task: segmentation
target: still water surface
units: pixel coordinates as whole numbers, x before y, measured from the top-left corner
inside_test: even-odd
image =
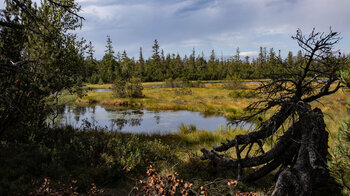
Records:
[[[176,132],[181,124],[183,123],[187,125],[196,125],[197,130],[204,129],[210,131],[215,131],[222,127],[226,127],[229,122],[225,117],[219,116],[205,116],[198,112],[184,111],[149,111],[144,109],[140,110],[127,110],[107,109],[100,106],[91,106],[87,107],[71,106],[66,105],[59,118],[60,122],[59,125],[70,125],[76,128],[82,128],[89,125],[96,127],[96,126],[106,128],[113,131],[118,131],[127,133],[144,134],[166,134]],[[250,123],[245,123],[244,128],[251,128],[252,124]]]

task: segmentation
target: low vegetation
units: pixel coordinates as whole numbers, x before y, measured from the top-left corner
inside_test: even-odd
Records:
[[[245,83],[243,89],[229,90],[222,88],[222,84],[212,84],[208,85],[204,88],[186,88],[192,91],[192,95],[183,95],[175,96],[176,88],[145,87],[143,91],[144,97],[136,99],[126,98],[113,98],[113,92],[98,92],[90,91],[84,97],[76,99],[76,103],[80,105],[84,105],[92,103],[101,105],[108,108],[115,108],[129,106],[127,107],[145,108],[149,110],[182,110],[197,111],[209,114],[218,114],[226,116],[228,118],[234,118],[242,114],[247,106],[251,103],[258,100],[258,98],[253,89],[259,86],[259,82],[255,83]],[[332,148],[340,125],[346,117],[347,106],[347,101],[350,97],[350,96],[347,92],[340,90],[334,94],[321,98],[319,102],[314,102],[310,104],[314,107],[318,107],[325,113],[325,122],[330,134],[330,139],[329,144]],[[89,83],[88,87],[101,88],[111,87],[111,85],[90,85]],[[143,86],[152,85],[148,83]],[[267,112],[267,117],[270,115]],[[66,99],[64,95],[62,98]]]
[[[195,52],[183,58],[174,54],[164,54],[157,40],[154,41],[152,56],[147,59],[143,58],[141,48],[139,59],[129,58],[126,52],[116,52],[113,48],[111,39],[108,35],[105,54],[101,60],[95,59],[92,43],[86,44],[84,40],[78,40],[74,30],[82,27],[83,17],[79,16],[80,7],[75,1],[58,1],[44,0],[36,6],[31,1],[15,0],[7,0],[0,12],[0,128],[0,195],[131,195],[177,194],[202,195],[258,195],[271,194],[275,175],[281,173],[275,170],[259,181],[248,183],[239,182],[234,179],[240,171],[224,168],[212,162],[200,160],[200,148],[211,148],[215,144],[223,143],[236,136],[248,134],[250,130],[237,129],[222,127],[214,132],[199,130],[193,125],[181,125],[177,133],[165,135],[138,135],[117,133],[98,127],[84,127],[78,130],[71,127],[48,127],[47,120],[66,104],[90,105],[95,104],[110,108],[145,108],[149,110],[183,110],[198,111],[208,115],[222,115],[230,119],[235,119],[245,112],[244,108],[264,97],[272,105],[276,106],[283,102],[274,102],[276,97],[291,101],[296,106],[302,100],[314,107],[318,107],[323,111],[328,132],[332,158],[330,165],[332,175],[342,187],[344,194],[349,194],[349,124],[348,119],[339,127],[347,115],[346,102],[349,98],[349,94],[343,91],[333,92],[331,84],[338,81],[340,69],[329,69],[347,63],[349,71],[349,57],[327,53],[327,62],[323,53],[317,53],[318,61],[308,61],[304,76],[299,77],[305,63],[302,59],[303,55],[301,51],[296,55],[289,51],[287,58],[283,59],[272,49],[260,48],[258,58],[251,60],[247,56],[243,61],[238,48],[233,58],[217,58],[214,49],[209,58]],[[264,139],[264,145],[259,147],[248,147],[243,145],[241,152],[227,151],[220,158],[240,159],[239,154],[260,151],[269,151],[279,138],[271,137]],[[258,94],[253,89],[260,85],[256,83],[243,83],[246,79],[272,80],[276,91],[270,91],[273,96]],[[330,38],[316,44],[315,48],[324,50],[339,41],[331,37],[339,34],[330,33]],[[260,126],[279,109],[268,105],[266,115],[253,120]],[[260,167],[261,166],[243,168],[244,173],[255,173]],[[96,88],[113,89],[109,92],[101,92],[89,91]],[[277,77],[269,77],[268,74],[283,76],[283,83],[278,83]],[[297,99],[290,99],[290,92],[295,93]],[[301,36],[298,43],[303,45],[305,37]],[[217,80],[210,84],[205,84],[204,80]],[[312,97],[318,88],[320,97]],[[273,130],[279,134],[284,134],[283,129]],[[342,81],[349,85],[349,75]],[[303,99],[310,95],[309,103]],[[279,126],[290,125],[281,122]],[[313,57],[314,53],[305,56]],[[333,95],[324,97],[328,93]]]
[[[139,180],[146,178],[146,169],[151,163],[158,172],[158,177],[172,175],[193,184],[192,189],[197,192],[203,191],[199,188],[203,185],[207,191],[214,191],[212,185],[220,186],[226,189],[216,191],[232,190],[244,192],[249,192],[254,190],[245,186],[228,186],[230,173],[209,174],[200,168],[216,170],[210,165],[202,164],[197,154],[202,146],[210,146],[217,142],[225,141],[226,137],[231,137],[244,131],[225,129],[214,132],[199,130],[192,126],[183,125],[180,129],[180,134],[147,136],[143,135],[122,134],[101,129],[76,130],[70,127],[60,128],[46,128],[29,143],[19,145],[12,142],[1,142],[0,162],[2,166],[0,172],[2,179],[0,185],[0,195],[19,194],[26,194],[30,192],[34,195],[41,193],[45,190],[49,190],[53,193],[66,193],[70,191],[78,193],[86,193],[90,191],[100,191],[111,194],[128,194]],[[217,178],[223,179],[218,182]]]

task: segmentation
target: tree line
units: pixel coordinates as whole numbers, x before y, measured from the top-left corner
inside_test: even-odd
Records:
[[[107,35],[107,41],[105,53],[101,60],[97,60],[94,56],[94,48],[91,42],[87,45],[87,55],[85,60],[85,64],[83,76],[83,81],[91,83],[112,83],[117,79],[123,79],[127,80],[133,77],[141,79],[144,82],[163,81],[168,79],[199,80],[222,80],[228,78],[236,77],[244,79],[259,79],[268,78],[273,73],[281,73],[287,67],[292,67],[302,60],[303,53],[299,50],[295,56],[290,50],[286,59],[282,59],[280,50],[277,52],[272,48],[261,47],[257,58],[250,59],[250,56],[241,57],[239,48],[236,49],[235,54],[227,58],[217,56],[213,49],[208,59],[202,51],[199,55],[194,48],[191,54],[182,57],[178,54],[165,54],[163,49],[161,49],[158,40],[154,40],[154,44],[152,47],[152,55],[148,59],[144,59],[142,46],[140,48],[138,60],[129,56],[125,50],[121,52],[115,52],[112,45],[111,37]]]

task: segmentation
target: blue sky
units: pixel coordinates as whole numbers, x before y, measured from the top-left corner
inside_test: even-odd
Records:
[[[110,35],[113,42],[114,50],[119,51],[126,50],[129,56],[134,56],[138,59],[139,47],[143,47],[144,56],[148,57],[151,53],[154,39],[158,39],[161,47],[167,53],[190,54],[194,47],[198,55],[203,51],[206,56],[210,55],[211,50],[215,49],[217,56],[229,56],[234,54],[238,46],[242,56],[248,55],[253,57],[257,55],[260,46],[282,51],[282,56],[286,56],[289,51],[297,52],[298,48],[297,43],[290,38],[299,27],[305,33],[309,33],[314,26],[317,31],[328,31],[330,25],[334,31],[341,32],[342,40],[337,46],[342,52],[350,53],[350,0],[77,0],[82,8],[80,14],[85,17],[82,29],[75,31],[78,35],[93,43],[96,53],[96,58],[102,58],[105,50],[106,36]]]

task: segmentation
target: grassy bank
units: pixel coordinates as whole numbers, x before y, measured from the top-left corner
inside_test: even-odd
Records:
[[[259,99],[256,97],[252,97],[250,92],[260,84],[256,83],[244,83],[242,89],[230,90],[222,88],[222,84],[214,84],[208,85],[204,88],[187,88],[188,93],[180,93],[178,88],[145,87],[143,91],[145,97],[136,99],[128,98],[121,99],[119,98],[114,98],[112,92],[88,92],[87,95],[76,100],[76,103],[80,105],[97,104],[111,108],[128,107],[145,108],[149,110],[182,110],[197,111],[209,114],[218,114],[226,116],[227,118],[239,116],[243,113],[244,108],[248,106],[251,103]],[[349,94],[341,90],[340,89],[337,93],[324,97],[317,102],[312,103],[312,107],[319,107],[324,112],[326,124],[330,134],[329,146],[333,147],[334,143],[334,139],[337,133],[340,124],[346,117],[346,101],[350,98]],[[87,85],[88,87],[95,88],[111,88],[113,85]],[[153,85],[150,83],[146,83],[145,85]],[[161,84],[159,82],[153,84]]]
[[[47,190],[51,193],[69,193],[69,191],[84,193],[103,190],[106,195],[128,195],[138,180],[147,178],[146,169],[150,164],[158,171],[161,176],[177,173],[177,178],[193,184],[193,191],[201,192],[201,186],[206,187],[208,193],[222,194],[229,191],[258,192],[267,192],[271,181],[258,185],[249,185],[240,184],[228,187],[227,183],[235,176],[234,171],[219,170],[207,162],[200,160],[199,148],[208,147],[216,143],[224,141],[228,138],[233,137],[237,134],[246,133],[242,130],[220,130],[214,133],[203,130],[197,130],[193,127],[187,126],[181,126],[178,134],[166,135],[155,135],[151,136],[141,135],[124,134],[102,130],[83,130],[77,131],[70,127],[55,129],[45,129],[38,133],[34,141],[27,143],[1,142],[0,171],[2,177],[0,185],[0,195],[14,195],[18,194],[27,195],[31,193],[35,195]]]
[[[80,105],[94,104],[98,104],[103,106],[112,108],[115,107],[117,108],[122,106],[141,107],[151,110],[180,110],[199,111],[205,113],[212,113],[225,115],[227,117],[237,116],[242,113],[243,109],[253,101],[258,100],[246,95],[249,89],[256,87],[258,84],[246,84],[246,89],[232,90],[223,89],[220,84],[212,84],[214,85],[209,85],[205,88],[187,88],[184,93],[181,88],[171,88],[149,87],[145,87],[143,91],[145,97],[136,99],[128,98],[114,98],[112,92],[88,92],[86,96],[76,100],[76,103]],[[95,88],[99,87],[96,85],[91,85]],[[104,85],[99,88],[107,87]]]

